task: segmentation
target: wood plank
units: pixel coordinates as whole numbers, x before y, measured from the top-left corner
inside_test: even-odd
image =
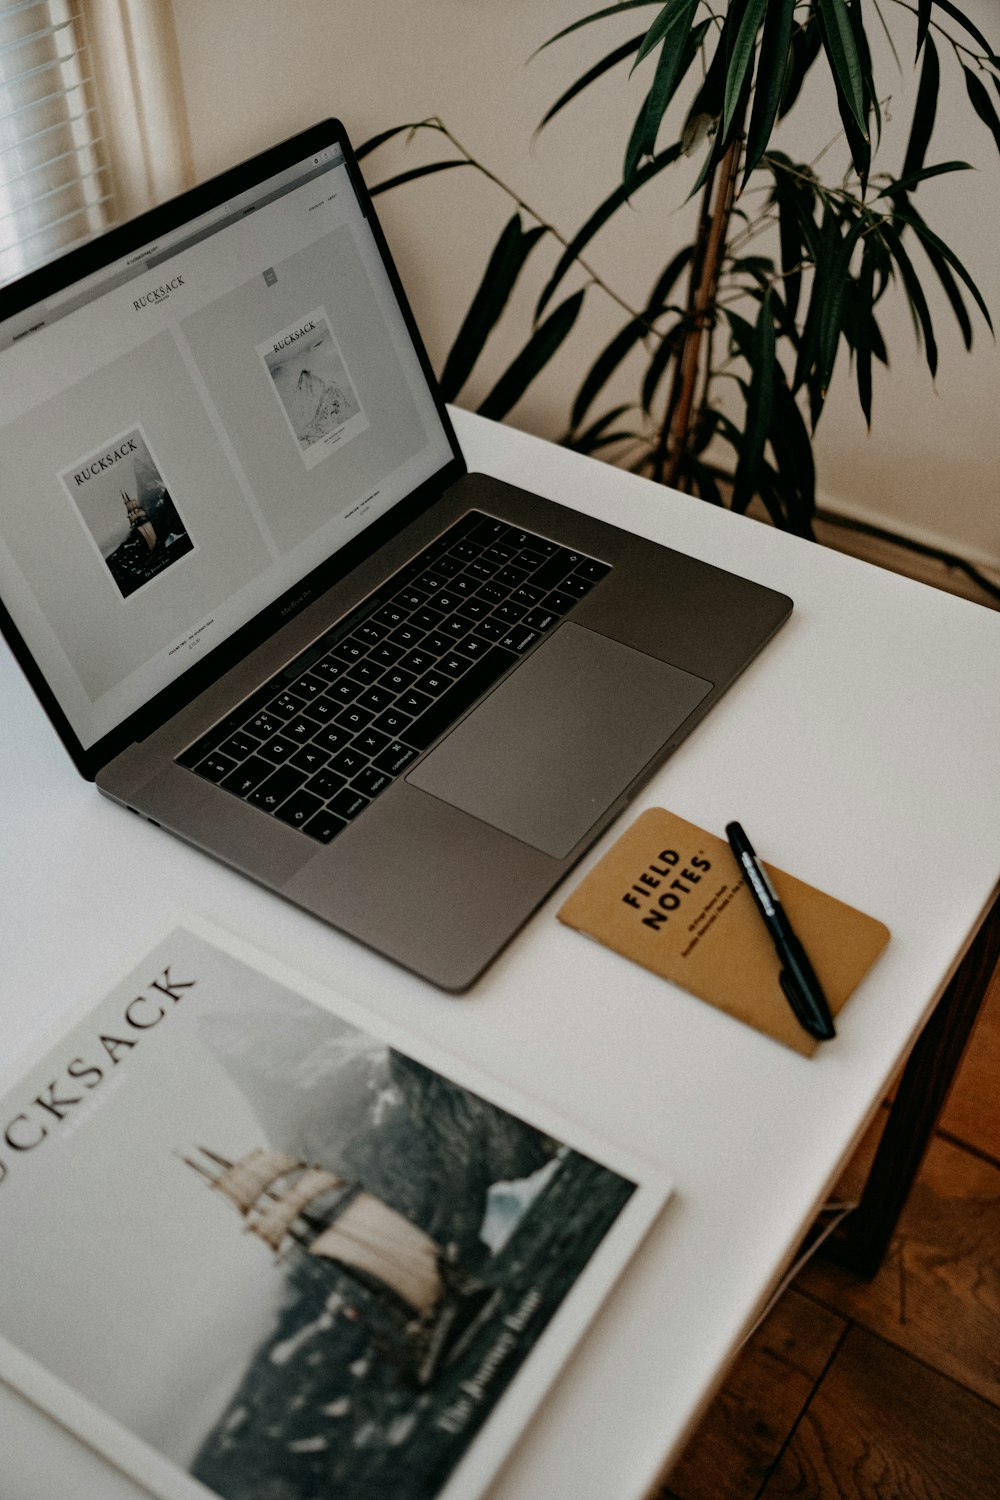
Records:
[[[954,1084],[939,1121],[939,1129],[947,1132],[1000,1164],[1000,1018],[1000,968],[995,973]]]
[[[983,1500],[997,1495],[1000,1470],[1000,1412],[960,1386],[863,1330],[850,1330],[775,1471],[760,1493],[761,1500],[778,1500],[782,1497],[850,1497],[854,1500],[906,1500],[933,1496],[935,1500]]]
[[[1000,1406],[1000,1168],[936,1137],[900,1221],[897,1236],[877,1276],[866,1282],[817,1255],[795,1280],[797,1288],[951,1376]],[[863,1163],[856,1158],[847,1174],[852,1177]]]
[[[811,1395],[846,1326],[843,1319],[792,1290],[783,1297],[745,1347],[701,1425],[653,1500],[753,1500]]]

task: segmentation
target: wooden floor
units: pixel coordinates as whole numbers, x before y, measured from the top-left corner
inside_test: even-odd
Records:
[[[656,1500],[919,1500],[1000,1500],[1000,973],[998,969],[933,1140],[882,1269],[871,1282],[862,1282],[817,1255],[802,1271],[743,1351],[687,1449],[654,1493]],[[878,1135],[878,1122],[840,1185],[846,1196],[862,1173]]]

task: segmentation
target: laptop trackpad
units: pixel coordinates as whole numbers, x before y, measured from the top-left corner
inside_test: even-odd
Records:
[[[566,622],[470,713],[406,778],[412,784],[554,857],[564,858],[627,787],[713,687],[711,683],[587,628]]]

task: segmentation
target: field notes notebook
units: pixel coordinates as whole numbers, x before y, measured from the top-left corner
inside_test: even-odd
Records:
[[[727,842],[662,809],[650,809],[639,817],[569,897],[558,913],[559,919],[802,1054],[810,1055],[818,1044],[798,1024],[779,985],[780,962]],[[812,963],[835,1016],[889,940],[889,931],[882,923],[766,863],[765,868]]]

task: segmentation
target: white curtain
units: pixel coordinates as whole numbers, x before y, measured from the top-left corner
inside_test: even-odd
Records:
[[[133,214],[181,190],[191,182],[190,153],[169,0],[0,0],[0,281],[7,280],[86,239],[110,223]]]

